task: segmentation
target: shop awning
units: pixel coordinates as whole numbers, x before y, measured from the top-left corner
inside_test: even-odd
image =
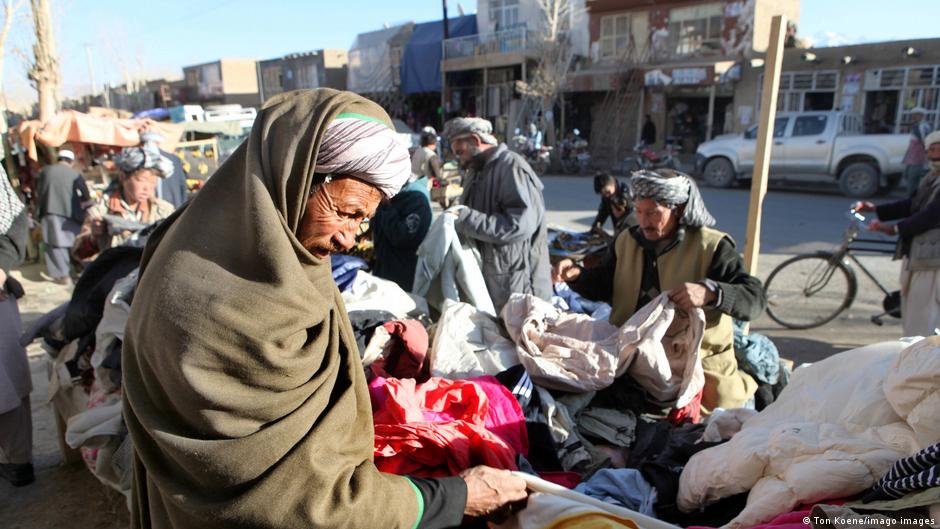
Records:
[[[441,69],[443,30],[443,21],[435,21],[416,25],[403,55],[401,67],[401,91],[407,94],[433,92],[438,92],[442,89],[441,74]],[[478,29],[475,15],[468,15],[449,20],[449,37],[453,38],[476,34]]]
[[[37,120],[24,121],[17,128],[21,143],[32,160],[38,160],[35,141],[54,147],[58,147],[69,142],[83,143],[123,147],[139,145],[140,141],[139,133],[141,129],[148,128],[157,132],[165,139],[160,146],[166,150],[172,150],[181,136],[184,129],[178,124],[156,122],[151,120],[100,118],[72,110],[64,110],[45,123],[41,123]]]

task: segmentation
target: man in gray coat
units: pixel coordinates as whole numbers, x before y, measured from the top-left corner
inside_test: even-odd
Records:
[[[462,236],[476,244],[482,257],[482,272],[494,306],[499,312],[513,293],[531,294],[546,300],[552,296],[551,273],[548,252],[543,185],[525,159],[498,142],[492,133],[492,123],[481,118],[456,118],[446,123],[444,132],[456,157],[466,172],[461,205],[449,213],[457,215],[456,229]]]

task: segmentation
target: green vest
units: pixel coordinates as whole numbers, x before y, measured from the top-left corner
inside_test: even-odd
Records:
[[[700,350],[700,355],[706,379],[702,402],[707,411],[716,407],[731,408],[742,406],[756,391],[756,382],[748,375],[738,370],[733,347],[733,322],[731,317],[715,309],[705,309],[706,325]],[[705,227],[697,229],[687,229],[684,238],[673,248],[656,259],[656,264],[661,292],[666,292],[688,282],[697,282],[706,279],[719,243],[729,235],[714,229]],[[629,231],[623,231],[615,242],[616,264],[610,323],[618,327],[624,324],[640,307],[636,306],[639,298],[643,271],[643,248]]]

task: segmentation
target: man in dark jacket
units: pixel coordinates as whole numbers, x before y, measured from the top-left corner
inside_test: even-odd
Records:
[[[380,205],[370,223],[375,247],[375,257],[374,274],[379,277],[393,281],[408,293],[412,290],[417,260],[417,249],[427,234],[432,218],[427,177],[416,180],[404,186],[399,193],[390,200]]]
[[[40,171],[37,184],[38,200],[36,213],[41,221],[47,271],[52,280],[61,284],[70,284],[70,259],[69,252],[82,226],[85,216],[85,208],[91,204],[89,191],[83,178],[71,165],[75,157],[71,150],[63,149],[59,151],[57,163],[45,167]]]
[[[600,172],[594,176],[594,191],[602,197],[599,205],[597,214],[591,228],[592,232],[609,236],[604,230],[604,225],[609,217],[613,225],[615,236],[628,227],[631,223],[636,224],[631,219],[632,206],[629,190],[629,186],[616,180],[610,173]]]
[[[461,165],[467,170],[460,206],[449,213],[459,216],[456,225],[458,233],[475,243],[482,256],[482,271],[494,307],[499,312],[513,293],[530,294],[548,300],[552,295],[543,192],[543,185],[530,166],[520,155],[509,150],[505,144],[500,144],[492,134],[492,123],[480,118],[456,118],[446,123],[444,133]]]
[[[730,236],[711,228],[716,222],[705,207],[695,183],[685,174],[668,169],[634,172],[630,184],[638,225],[620,233],[604,261],[596,268],[582,269],[567,259],[555,264],[554,280],[568,282],[572,289],[589,299],[612,303],[610,323],[620,327],[639,309],[665,291],[681,310],[704,309],[706,322],[700,353],[705,380],[702,404],[706,409],[743,407],[753,396],[758,384],[738,367],[733,347],[732,318],[747,321],[757,318],[767,304],[761,281],[748,274]]]

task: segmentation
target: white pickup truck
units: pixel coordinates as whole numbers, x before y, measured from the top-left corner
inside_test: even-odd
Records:
[[[843,193],[851,197],[869,197],[881,191],[890,190],[899,180],[904,167],[902,161],[909,142],[909,136],[904,134],[862,135],[862,117],[858,114],[833,112],[816,112],[778,113],[775,121],[770,173],[771,178],[801,181],[837,181]],[[716,187],[730,187],[739,179],[751,178],[756,150],[757,126],[753,126],[743,134],[722,135],[700,145],[697,151],[697,169],[706,183]]]

